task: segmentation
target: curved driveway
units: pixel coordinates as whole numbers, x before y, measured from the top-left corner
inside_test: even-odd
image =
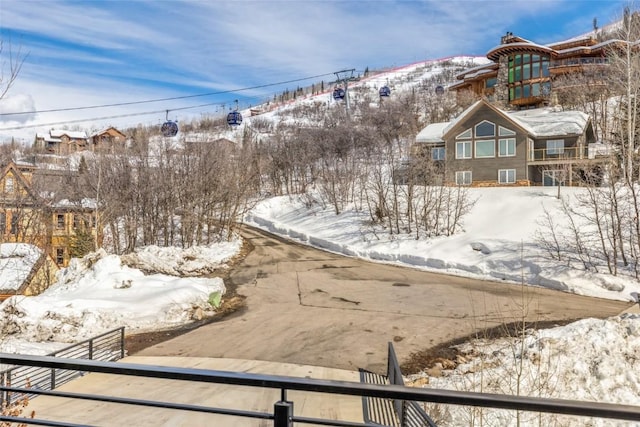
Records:
[[[530,321],[558,321],[588,317],[605,317],[618,314],[628,307],[628,303],[579,296],[541,288],[483,281],[432,273],[345,257],[287,241],[258,230],[245,228],[243,234],[255,248],[235,267],[229,279],[237,289],[237,293],[246,297],[246,309],[220,321],[211,323],[137,353],[141,356],[188,356],[263,360],[349,369],[365,368],[380,372],[386,369],[386,343],[392,341],[401,362],[414,352],[503,323],[515,321],[525,316]]]

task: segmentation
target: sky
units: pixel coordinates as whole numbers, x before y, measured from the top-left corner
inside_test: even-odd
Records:
[[[330,206],[306,205],[307,199],[284,196],[267,199],[258,204],[245,219],[248,223],[298,242],[364,259],[450,274],[507,282],[520,282],[605,298],[632,301],[634,292],[640,291],[640,283],[622,274],[617,277],[589,273],[545,260],[534,236],[539,226],[536,220],[547,210],[561,220],[556,188],[521,187],[517,188],[472,188],[470,196],[477,200],[472,210],[464,219],[464,231],[450,237],[416,240],[413,235],[397,235],[390,237],[380,230],[375,233],[366,226],[367,215],[348,208],[338,216]],[[221,268],[241,250],[241,240],[188,249],[145,247],[125,256],[110,255],[101,250],[82,259],[74,259],[68,268],[61,271],[55,284],[38,297],[15,296],[0,304],[0,352],[44,354],[124,325],[127,333],[149,331],[191,322],[195,314],[211,315],[216,311],[208,302],[214,293],[224,302],[225,287],[222,278],[200,275]],[[528,332],[524,339],[480,339],[470,341],[459,347],[461,357],[449,364],[408,376],[408,383],[417,386],[513,394],[518,384],[523,395],[637,405],[640,376],[640,314],[622,313],[607,319],[586,318],[562,327]],[[515,425],[514,414],[508,411],[484,411],[481,415],[461,406],[451,406],[443,426],[471,425],[471,417],[484,420],[485,425]],[[538,420],[538,414],[526,414],[521,426],[556,425],[547,418]],[[565,418],[560,425],[584,426],[585,418]],[[597,419],[590,426],[626,425]],[[566,188],[563,198],[584,189]],[[22,248],[12,254],[27,257],[29,252]],[[522,258],[520,248],[527,247],[526,263]],[[520,371],[520,383],[513,381]],[[506,199],[511,210],[505,211]]]
[[[110,125],[122,128],[143,124],[160,124],[167,119],[182,121],[205,115],[223,115],[231,108],[245,108],[265,102],[284,90],[334,80],[336,70],[353,69],[360,74],[367,68],[376,70],[457,55],[485,55],[507,31],[539,43],[554,42],[592,31],[594,17],[601,27],[619,18],[626,2],[617,0],[551,0],[533,1],[471,0],[461,1],[427,0],[417,1],[369,0],[263,0],[211,1],[197,0],[77,1],[55,0],[0,0],[0,35],[3,45],[1,62],[6,84],[10,55],[24,59],[18,78],[12,88],[0,102],[0,141],[15,139],[32,142],[36,133],[52,128],[97,130]]]

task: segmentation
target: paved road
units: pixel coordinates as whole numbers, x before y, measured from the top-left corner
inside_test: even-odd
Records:
[[[182,356],[250,359],[330,367],[353,370],[361,367],[380,372],[385,369],[387,342],[393,341],[400,361],[405,360],[411,353],[503,323],[518,320],[525,316],[531,321],[558,321],[588,317],[607,317],[621,312],[630,305],[622,302],[585,297],[539,288],[481,281],[370,262],[341,256],[286,241],[264,232],[246,228],[243,234],[255,247],[234,270],[230,277],[239,294],[246,296],[247,309],[242,312],[141,351],[138,356]]]

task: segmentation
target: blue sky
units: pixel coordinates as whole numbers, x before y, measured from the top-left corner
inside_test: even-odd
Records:
[[[271,98],[284,89],[334,79],[333,72],[346,68],[377,69],[454,55],[482,55],[499,43],[500,37],[508,31],[539,43],[555,42],[590,31],[595,17],[601,27],[619,18],[626,1],[608,0],[494,0],[449,1],[445,0],[398,1],[386,0],[154,0],[120,1],[0,0],[0,33],[4,46],[1,60],[6,64],[8,49],[28,54],[16,83],[0,103],[0,113],[39,111],[35,114],[0,116],[0,136],[34,134],[50,124],[68,120],[68,127],[90,129],[97,126],[89,122],[70,123],[75,120],[152,112],[128,117],[109,119],[111,125],[124,126],[162,122],[168,109],[169,117],[178,120],[195,115],[222,112],[237,98],[242,108]],[[202,94],[212,95],[106,108],[44,112],[50,110],[144,101]],[[5,128],[38,125],[44,125],[11,131]],[[275,83],[307,79],[282,85]],[[199,108],[181,108],[209,104]]]

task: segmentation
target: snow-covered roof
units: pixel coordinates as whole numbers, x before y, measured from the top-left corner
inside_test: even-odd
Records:
[[[550,107],[511,112],[506,112],[496,109],[507,118],[523,129],[531,136],[535,138],[574,135],[582,135],[591,118],[586,114],[579,111],[560,111]],[[489,105],[485,101],[479,100],[474,103],[453,120],[448,122],[430,124],[419,132],[415,141],[419,143],[440,143],[444,142],[443,136],[449,132],[453,127],[475,111],[480,103],[485,103],[489,109]]]
[[[442,122],[440,123],[434,123],[430,124],[419,132],[416,138],[416,143],[443,143],[444,141],[442,137],[444,132],[443,131],[449,124],[451,122]]]
[[[581,135],[584,131],[590,120],[588,115],[579,111],[558,111],[553,108],[539,108],[508,113],[513,120],[524,128],[528,130],[531,135],[535,137],[545,137],[567,135]]]
[[[1,274],[0,285],[0,291],[17,291],[28,277],[35,264],[43,253],[35,246],[24,243],[2,243],[0,246],[0,270]]]
[[[87,134],[83,131],[77,131],[59,130],[51,129],[49,132],[50,136],[55,138],[59,138],[63,136],[63,135],[67,135],[69,138],[76,139],[88,139]]]
[[[97,204],[95,199],[84,198],[79,201],[72,201],[68,199],[64,199],[57,202],[52,207],[61,208],[76,208],[95,209],[97,208]]]

